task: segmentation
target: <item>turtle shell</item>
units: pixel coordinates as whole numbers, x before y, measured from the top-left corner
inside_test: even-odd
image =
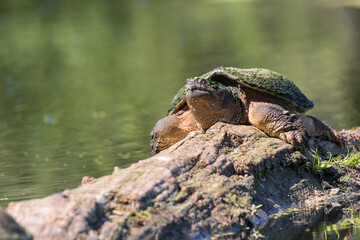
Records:
[[[231,67],[221,67],[213,70],[200,76],[202,78],[210,79],[214,81],[218,81],[226,85],[234,85],[245,86],[260,91],[265,92],[285,100],[291,104],[297,112],[301,113],[309,110],[314,106],[313,102],[307,98],[293,82],[284,76],[276,72],[266,69],[256,68],[246,69],[242,69]],[[186,89],[186,84],[178,91],[170,105],[168,113],[170,115],[181,109],[186,103],[185,99]],[[214,74],[215,71],[219,74]]]

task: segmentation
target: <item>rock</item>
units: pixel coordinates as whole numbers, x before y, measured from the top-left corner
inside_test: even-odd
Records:
[[[93,182],[97,179],[96,178],[89,176],[85,176],[82,178],[81,185],[82,185]]]
[[[352,168],[333,166],[318,172],[311,170],[312,165],[305,156],[311,157],[312,151],[305,154],[293,150],[292,146],[276,138],[270,138],[255,127],[218,123],[204,133],[192,132],[184,139],[171,147],[152,157],[138,162],[125,169],[115,168],[113,174],[96,179],[87,176],[78,188],[58,193],[42,199],[36,199],[12,203],[8,206],[7,211],[20,224],[37,239],[184,239],[216,237],[233,237],[251,239],[263,232],[270,235],[282,228],[295,232],[304,232],[297,223],[302,220],[305,225],[319,221],[324,214],[359,199],[360,185],[358,181],[360,175],[356,166]],[[338,149],[333,144],[312,138],[311,146],[318,149],[319,157],[327,156],[329,151],[334,156],[348,151]],[[360,129],[342,132],[349,149],[360,149]],[[352,179],[345,183],[338,180],[348,174],[352,174]],[[290,211],[305,206],[308,211]]]
[[[13,218],[7,214],[3,208],[0,208],[0,239],[4,239],[11,240],[13,239],[22,240],[32,239],[32,237],[26,232],[24,228],[17,224]]]

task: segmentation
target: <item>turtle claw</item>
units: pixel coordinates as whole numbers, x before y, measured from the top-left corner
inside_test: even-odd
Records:
[[[311,131],[309,132],[312,137],[317,137],[321,139],[323,141],[327,141],[332,142],[336,144],[342,149],[345,147],[345,140],[343,136],[338,132],[320,120],[314,117],[307,115],[305,119],[305,128]]]
[[[279,138],[284,141],[290,144],[296,148],[301,148],[299,149],[305,150],[305,148],[308,148],[308,139],[307,135],[305,131],[297,130],[293,130],[291,131],[283,132],[279,134]]]
[[[332,131],[328,131],[326,135],[327,140],[335,143],[342,149],[345,147],[345,141],[344,137],[335,130],[333,129],[330,130]]]
[[[346,142],[344,136],[337,133],[336,136],[337,134],[337,138],[338,142],[337,142],[341,148],[342,149],[344,149],[346,144]]]

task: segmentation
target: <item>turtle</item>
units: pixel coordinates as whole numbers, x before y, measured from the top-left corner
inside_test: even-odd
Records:
[[[253,125],[271,137],[279,138],[299,149],[304,149],[308,147],[308,137],[319,137],[335,143],[343,149],[343,140],[338,132],[317,118],[304,114],[315,106],[291,80],[279,73],[267,69],[259,68],[244,69],[232,67],[219,67],[198,77],[188,79],[186,84],[178,91],[170,105],[168,116],[158,121],[151,132],[151,146],[153,155],[171,146],[188,135],[192,131],[205,131],[217,122],[222,122],[241,125]]]

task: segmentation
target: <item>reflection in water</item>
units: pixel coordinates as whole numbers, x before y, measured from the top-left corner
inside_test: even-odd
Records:
[[[360,237],[360,218],[358,212],[359,208],[358,204],[351,204],[345,208],[330,203],[324,205],[304,207],[299,210],[293,209],[284,214],[280,214],[280,216],[270,219],[265,228],[261,229],[260,231],[267,239],[286,240],[307,240],[314,239],[312,240],[359,239]],[[358,199],[352,199],[353,202],[358,202]]]
[[[164,116],[173,96],[188,77],[200,75],[217,66],[256,67],[268,68],[284,74],[294,81],[315,103],[315,108],[311,113],[338,129],[359,125],[359,57],[358,10],[347,10],[342,12],[342,16],[351,16],[354,27],[348,27],[344,37],[344,27],[350,20],[339,18],[339,10],[322,6],[313,1],[230,1],[226,3],[197,1],[190,4],[177,1],[117,1],[109,0],[89,2],[47,0],[30,2],[25,0],[13,1],[8,0],[0,3],[0,175],[0,204],[4,206],[10,201],[44,196],[68,188],[76,187],[84,175],[100,176],[111,173],[114,166],[126,166],[140,159],[150,157],[149,134],[156,121]]]
[[[360,120],[360,100],[359,96],[360,88],[360,54],[359,56],[360,48],[360,9],[358,8],[345,7],[340,9],[339,9],[342,19],[344,27],[344,36],[346,44],[350,46],[347,50],[346,55],[346,67],[344,67],[344,76],[343,80],[344,82],[342,86],[345,88],[343,92],[344,96],[345,103],[344,114],[348,115],[344,117],[344,121],[349,125],[353,123],[359,125]]]

